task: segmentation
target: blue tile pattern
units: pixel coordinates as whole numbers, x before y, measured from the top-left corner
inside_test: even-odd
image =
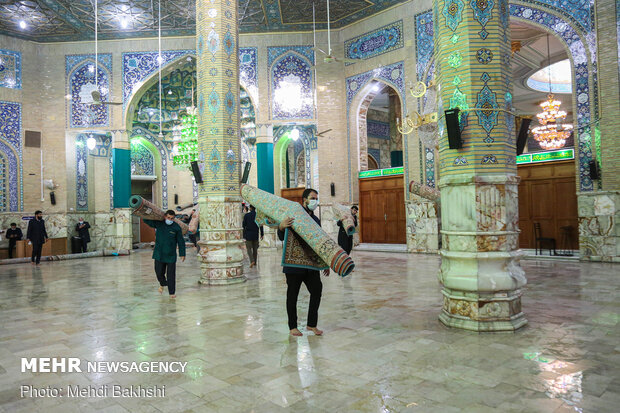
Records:
[[[22,70],[21,53],[16,51],[0,49],[0,87],[16,89],[22,89]]]
[[[81,134],[76,137],[76,211],[88,211],[88,149],[86,143],[88,136],[84,134]]]
[[[131,52],[122,54],[122,69],[123,91],[123,103],[126,105],[134,90],[134,86],[147,79],[152,74],[158,71],[159,65],[157,61],[158,52]],[[162,67],[174,60],[185,55],[196,55],[196,50],[176,50],[174,51],[162,51]]]
[[[0,153],[0,212],[4,212],[7,211],[8,201],[8,195],[9,191],[8,186],[8,177],[9,163],[7,159],[1,151]]]
[[[379,169],[383,168],[382,167],[381,164],[381,156],[380,149],[374,148],[368,148],[367,153],[372,156],[376,162]]]
[[[403,47],[404,43],[403,38],[403,20],[398,21],[361,35],[349,40],[345,41],[345,58],[362,60],[377,56]],[[353,63],[347,63],[348,66]]]
[[[167,177],[168,155],[166,147],[159,141],[157,137],[142,127],[137,127],[132,130],[130,140],[135,137],[139,136],[148,141],[159,151],[161,163],[161,176],[157,178],[161,180],[162,198],[162,208],[166,209],[168,206],[168,194]]]
[[[240,84],[247,90],[248,88],[257,90],[258,86],[258,72],[257,47],[239,47],[239,60]]]
[[[313,64],[314,60],[308,57],[312,57],[313,53],[310,46],[293,46],[289,47],[268,47],[268,53],[270,64],[270,89],[272,116],[273,119],[310,119],[314,118],[313,84],[313,72],[311,68]],[[300,95],[288,98],[300,101],[299,107],[293,107],[284,102],[277,99],[279,89],[285,82],[291,84],[299,85]]]
[[[18,190],[18,173],[21,169],[21,159],[15,154],[14,150],[1,139],[0,140],[0,155],[4,159],[5,171],[4,180],[8,179],[8,210],[7,207],[6,197],[4,203],[4,208],[0,208],[0,212],[11,211],[18,211],[18,196],[17,198]]]
[[[131,144],[131,175],[155,175],[154,164],[154,159],[153,155],[149,149],[142,143],[134,139]]]
[[[433,149],[425,147],[424,150],[424,164],[425,182],[427,186],[435,188],[435,154]]]
[[[390,140],[390,128],[389,123],[379,121],[371,120],[367,120],[367,136],[370,137],[388,140]]]
[[[20,103],[14,102],[0,101],[0,150],[4,155],[8,161],[9,193],[9,211],[17,211],[23,209],[22,146],[22,107]]]
[[[434,51],[433,34],[433,15],[431,9],[429,11],[417,14],[415,17],[415,28],[416,60],[416,68],[417,80],[423,80],[424,74],[430,72],[429,67],[432,61]]]
[[[99,126],[110,126],[110,110],[108,105],[104,105],[88,104],[82,103],[82,88],[95,83],[94,63],[94,55],[70,55],[66,57],[67,91],[71,96],[71,100],[67,101],[69,120],[69,127],[76,128]],[[103,100],[109,100],[109,92],[112,88],[111,77],[112,70],[111,61],[111,54],[106,54],[99,57],[100,61],[97,72],[97,86],[101,94]],[[89,101],[92,99],[88,96]]]

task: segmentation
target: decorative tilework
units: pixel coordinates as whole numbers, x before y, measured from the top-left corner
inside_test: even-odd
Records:
[[[83,134],[81,134],[76,137],[75,145],[76,149],[76,211],[88,211],[88,149],[86,143],[88,136]]]
[[[362,60],[377,56],[403,47],[404,43],[403,38],[403,22],[400,20],[349,40],[345,41],[345,58]],[[348,65],[354,63],[346,63]]]
[[[425,147],[424,150],[424,159],[425,181],[427,186],[434,188],[435,186],[435,158],[434,149]]]
[[[138,89],[141,82],[145,81],[149,76],[157,71],[159,67],[157,60],[158,52],[133,52],[122,54],[122,68],[123,90],[123,102],[126,106],[130,97],[134,91],[134,85]],[[196,55],[196,50],[176,50],[174,51],[162,51],[162,66],[180,57],[187,55]]]
[[[310,152],[312,145],[311,141],[314,135],[316,129],[316,125],[298,125],[294,126],[300,131],[300,137],[299,141],[301,141],[303,145],[305,153],[305,159],[306,165],[305,169],[306,173],[306,187],[312,187],[310,160]],[[293,128],[288,125],[283,125],[281,126],[274,126],[273,131],[273,139],[274,147],[279,140],[288,132]]]
[[[445,19],[445,24],[454,32],[458,26],[463,19],[462,13],[464,9],[464,4],[462,0],[450,0],[445,2],[445,5],[442,13]]]
[[[367,150],[368,154],[372,156],[374,158],[377,163],[378,168],[381,169],[381,153],[380,149],[376,148],[368,148]]]
[[[258,69],[257,47],[247,47],[245,48],[239,48],[239,64],[240,84],[251,94],[254,99],[256,99],[258,94]]]
[[[6,212],[9,203],[8,196],[9,191],[8,184],[8,179],[9,163],[7,159],[1,151],[0,154],[0,212]]]
[[[483,27],[479,34],[481,38],[486,39],[487,35],[488,35],[485,28],[492,15],[492,11],[495,5],[494,0],[471,0],[470,5],[473,11],[474,11],[473,16],[476,21]]]
[[[529,3],[533,5],[543,5],[544,7],[548,7],[568,17],[571,22],[581,27],[586,32],[591,32],[594,28],[594,0],[530,0],[523,3]]]
[[[134,138],[131,143],[131,175],[155,175],[154,162],[154,157],[150,150],[139,140]]]
[[[9,211],[17,211],[23,209],[23,189],[22,166],[22,108],[20,103],[14,102],[0,101],[0,151],[4,153],[5,157],[8,161],[9,191]]]
[[[16,51],[0,49],[0,87],[16,89],[21,89],[22,85],[21,64],[21,53]]]
[[[165,210],[168,206],[168,198],[167,175],[167,170],[168,160],[167,151],[164,145],[152,134],[148,131],[140,127],[132,129],[130,140],[139,136],[149,142],[159,151],[161,163],[161,176],[157,179],[161,179],[162,197],[162,206]]]
[[[275,60],[281,56],[290,52],[295,52],[301,55],[307,59],[313,66],[314,62],[314,52],[312,49],[313,46],[278,46],[276,47],[268,47],[268,66],[271,67]]]
[[[390,130],[389,123],[371,120],[367,120],[367,133],[368,137],[372,137],[377,138],[389,140],[390,138]]]
[[[307,60],[308,55],[313,53],[310,47],[295,46],[289,48],[283,47],[267,48],[270,60],[270,72],[271,76],[270,85],[271,106],[273,119],[314,119],[313,82],[313,72],[311,68],[314,60]]]
[[[485,71],[481,78],[484,82],[484,86],[477,95],[477,100],[476,107],[483,109],[481,110],[476,110],[476,114],[478,118],[478,123],[487,133],[487,138],[491,139],[491,141],[484,141],[488,144],[493,141],[489,135],[495,126],[497,125],[499,112],[493,109],[499,108],[497,101],[496,93],[491,90],[488,85],[489,77]]]
[[[423,80],[424,74],[430,72],[429,65],[432,60],[434,51],[433,34],[433,20],[432,11],[428,11],[426,12],[417,14],[415,17],[416,52],[416,68],[417,80]]]
[[[95,55],[87,54],[83,55],[65,55],[65,67],[67,78],[67,93],[71,95],[71,100],[67,101],[69,127],[109,126],[110,122],[109,116],[110,110],[108,105],[99,105],[82,103],[83,99],[88,102],[92,101],[91,92],[95,82]],[[109,100],[109,92],[112,88],[111,78],[112,68],[112,54],[102,54],[97,57],[98,62],[97,79],[97,87],[101,94],[103,100]]]

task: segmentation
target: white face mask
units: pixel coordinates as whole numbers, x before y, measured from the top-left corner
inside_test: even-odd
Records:
[[[79,223],[82,224],[83,224],[84,221],[83,220],[79,220]]]
[[[170,225],[174,222],[173,221],[169,219],[165,219],[165,223],[168,225]]]
[[[317,207],[319,205],[319,201],[316,199],[311,199],[308,204],[307,207],[310,211],[314,211]]]

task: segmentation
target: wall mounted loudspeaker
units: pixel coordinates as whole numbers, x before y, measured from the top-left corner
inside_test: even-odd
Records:
[[[179,202],[178,201],[179,199],[178,194],[174,194],[174,204],[177,205],[178,205]]]
[[[592,180],[596,180],[600,179],[600,175],[598,165],[596,160],[591,160],[589,163],[589,175]]]
[[[52,205],[55,205],[56,203],[55,194],[54,192],[50,192],[50,200]]]
[[[251,163],[250,162],[246,162],[244,167],[244,171],[242,176],[241,183],[245,184],[248,180],[251,167]]]
[[[202,175],[201,174],[197,161],[192,161],[191,163],[191,167],[194,178],[196,183],[198,184],[203,183]]]
[[[449,145],[449,149],[462,149],[462,144],[461,135],[459,121],[459,109],[457,108],[455,109],[449,109],[444,112],[446,121],[446,125],[448,136]]]
[[[335,184],[333,183],[330,184],[331,196],[335,196]]]
[[[522,154],[524,150],[528,139],[529,127],[533,119],[522,118],[517,138],[516,151],[517,156]]]

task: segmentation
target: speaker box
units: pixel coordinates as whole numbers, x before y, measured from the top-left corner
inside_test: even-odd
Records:
[[[331,196],[335,196],[335,184],[333,183],[330,184]]]
[[[198,184],[203,183],[203,181],[201,173],[197,161],[192,161],[191,164],[192,172],[196,183]]]
[[[244,171],[242,176],[241,183],[245,184],[248,180],[251,167],[251,163],[250,162],[246,162],[244,167]]]
[[[600,179],[600,175],[598,165],[596,160],[591,160],[589,163],[589,175],[592,180],[596,180]]]
[[[52,205],[55,205],[56,203],[55,194],[54,192],[50,192],[50,201]]]
[[[177,205],[178,205],[179,201],[178,203],[179,196],[178,198],[178,194],[174,194],[174,204]]]
[[[527,141],[528,137],[529,127],[533,119],[522,118],[517,138],[516,148],[516,152],[517,156],[522,154],[525,148]]]
[[[25,147],[41,148],[41,132],[37,131],[33,131],[27,130],[25,132]]]
[[[459,121],[459,109],[457,108],[455,109],[449,109],[444,112],[446,121],[446,126],[448,134],[449,148],[452,149],[462,149],[462,144],[461,135]]]

